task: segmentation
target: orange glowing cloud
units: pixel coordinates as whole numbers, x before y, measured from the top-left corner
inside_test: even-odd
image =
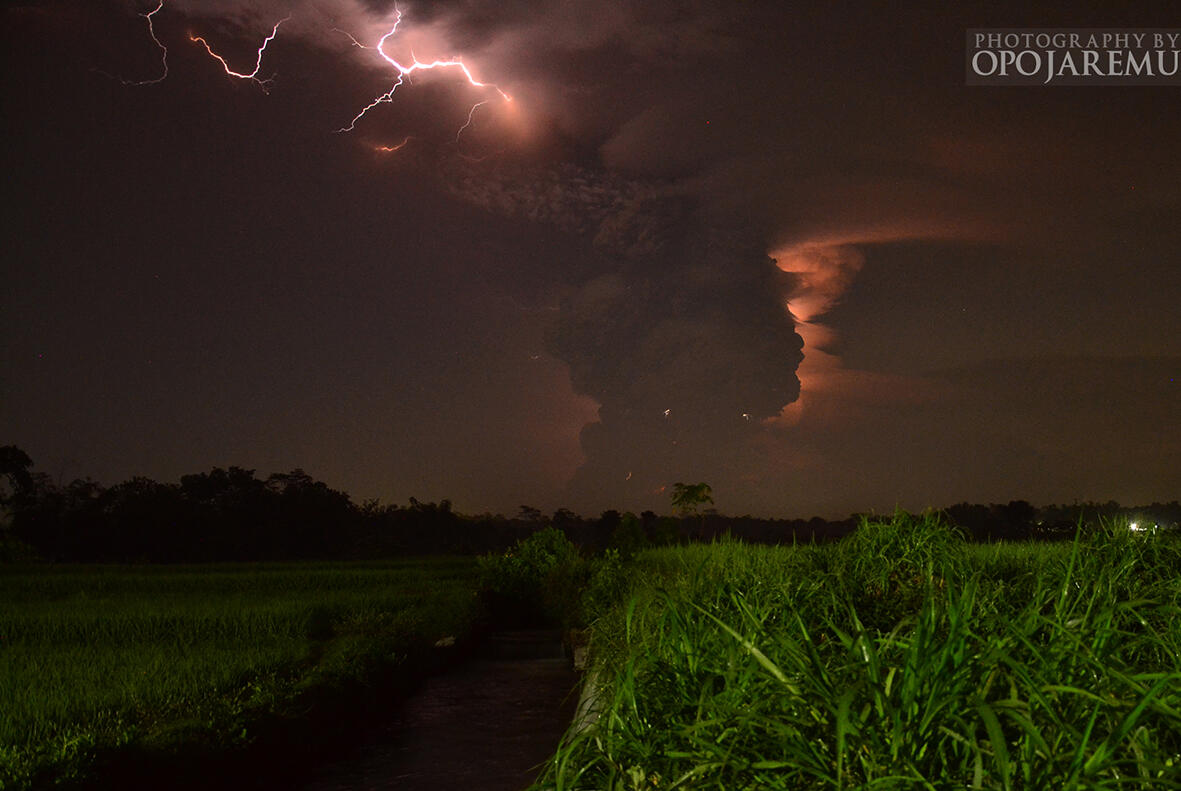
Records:
[[[801,383],[800,398],[786,407],[773,422],[789,425],[798,422],[817,396],[830,389],[833,383],[833,373],[841,368],[840,359],[822,350],[835,339],[832,329],[813,322],[814,318],[827,312],[846,289],[864,262],[864,256],[852,245],[802,244],[772,253],[780,270],[796,275],[796,285],[786,305],[796,322],[796,331],[804,341],[804,358],[796,371]]]
[[[845,423],[869,407],[921,401],[933,396],[934,384],[915,377],[848,369],[837,355],[827,350],[838,340],[835,330],[817,321],[840,300],[867,261],[858,244],[876,244],[917,239],[964,238],[963,230],[921,221],[899,222],[869,222],[841,233],[820,232],[800,241],[774,249],[770,254],[779,268],[795,277],[795,287],[788,296],[785,307],[796,321],[796,330],[803,340],[804,357],[796,372],[801,384],[800,398],[784,408],[780,415],[765,422],[769,427],[784,429],[805,423],[813,427]]]

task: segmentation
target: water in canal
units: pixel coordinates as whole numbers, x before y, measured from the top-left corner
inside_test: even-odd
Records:
[[[303,791],[417,790],[522,791],[537,777],[539,766],[551,756],[576,711],[578,678],[555,633],[517,632],[494,637],[489,654],[449,673],[427,679],[418,691],[399,704],[389,720],[353,751],[313,773]]]

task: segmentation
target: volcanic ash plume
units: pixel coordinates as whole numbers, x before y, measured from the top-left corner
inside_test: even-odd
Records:
[[[759,253],[727,255],[703,251],[678,261],[640,264],[594,278],[573,290],[564,300],[550,339],[550,351],[569,365],[574,388],[600,402],[599,422],[585,427],[581,440],[588,460],[575,478],[575,491],[619,485],[624,479],[635,496],[650,496],[674,480],[723,480],[753,448],[749,440],[760,431],[760,421],[773,417],[799,396],[800,384],[796,376],[802,342],[781,302],[787,283],[772,261]]]
[[[784,301],[800,276],[779,269],[755,234],[722,228],[706,219],[698,199],[675,187],[629,180],[568,165],[550,170],[452,162],[451,193],[498,213],[526,218],[569,231],[572,243],[593,251],[593,263],[552,268],[561,296],[547,339],[547,350],[568,365],[574,390],[599,402],[599,421],[583,427],[581,442],[586,459],[572,483],[572,496],[586,499],[622,491],[628,503],[667,504],[661,488],[679,480],[708,480],[722,486],[740,469],[749,469],[762,425],[801,395],[797,373],[803,343]]]

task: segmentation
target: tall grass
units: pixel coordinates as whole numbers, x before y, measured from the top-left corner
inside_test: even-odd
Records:
[[[239,746],[253,739],[252,723],[263,713],[280,713],[303,692],[318,685],[349,682],[366,683],[378,663],[394,667],[409,654],[445,636],[464,635],[476,618],[475,565],[468,559],[380,564],[275,564],[204,567],[85,567],[0,569],[0,788],[22,788],[82,777],[100,752],[131,743],[164,746],[196,740],[222,747]]]
[[[1144,538],[1111,524],[1070,544],[970,547],[935,519],[899,516],[865,523],[843,542],[828,547],[760,548],[731,543],[653,551],[640,557],[631,595],[596,622],[592,638],[599,718],[568,733],[541,785],[559,789],[1026,789],[1181,788],[1181,548],[1176,539]]]

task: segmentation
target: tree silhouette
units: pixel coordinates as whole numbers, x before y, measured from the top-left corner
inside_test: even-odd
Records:
[[[29,471],[33,463],[27,454],[17,446],[2,446],[0,450],[0,477],[7,479],[7,489],[0,488],[0,505],[6,505],[22,497],[28,496],[32,493],[34,486],[33,478]]]
[[[579,521],[578,515],[566,508],[562,507],[556,510],[551,518],[551,522],[553,526],[562,529]]]
[[[16,446],[2,446],[0,450],[0,563],[10,560],[23,559],[33,556],[33,550],[11,534],[12,511],[19,507],[27,504],[34,496],[35,481],[29,470],[33,463],[26,453]]]
[[[691,515],[698,515],[700,506],[708,504],[713,505],[712,490],[708,483],[685,484],[681,482],[676,482],[674,487],[671,499],[673,507],[684,517]],[[697,539],[704,537],[705,527],[705,516],[701,513]]]
[[[544,516],[540,509],[527,505],[521,505],[519,508],[519,513],[517,518],[525,521],[536,522],[540,522],[544,520]]]
[[[696,515],[700,506],[714,503],[712,496],[712,489],[707,483],[685,484],[677,481],[674,485],[671,501],[674,508],[683,516]]]

